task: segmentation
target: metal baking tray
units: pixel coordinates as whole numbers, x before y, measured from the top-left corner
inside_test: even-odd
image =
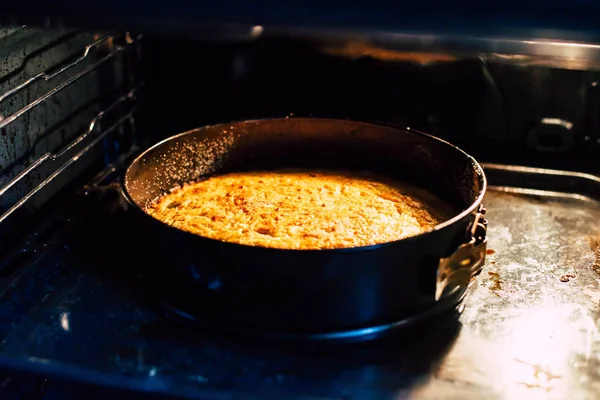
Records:
[[[149,307],[134,283],[138,279],[132,267],[142,259],[119,257],[125,245],[114,232],[118,222],[113,197],[77,197],[79,206],[68,206],[71,217],[56,226],[49,223],[22,245],[36,250],[0,266],[0,368],[31,372],[55,379],[61,378],[139,391],[210,399],[284,398],[288,399],[421,398],[533,398],[537,396],[574,399],[594,397],[600,390],[600,336],[598,332],[600,306],[600,179],[594,175],[488,164],[484,166],[491,186],[485,200],[489,225],[489,251],[485,268],[472,288],[460,318],[440,319],[415,335],[338,350],[283,347],[273,344],[217,336],[198,330],[186,330],[160,317]]]

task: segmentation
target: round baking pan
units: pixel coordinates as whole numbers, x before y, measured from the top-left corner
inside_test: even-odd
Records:
[[[141,251],[152,260],[139,266],[145,278],[157,288],[167,303],[179,305],[186,314],[235,330],[260,332],[289,337],[330,336],[336,332],[355,332],[374,327],[387,326],[433,308],[463,291],[480,271],[485,259],[486,225],[481,204],[486,188],[484,172],[474,159],[456,147],[440,139],[408,129],[356,121],[314,118],[283,118],[239,122],[207,126],[171,137],[146,150],[131,163],[123,176],[123,193],[129,205],[128,215],[143,246],[133,251]],[[426,233],[393,242],[363,247],[319,250],[286,250],[242,245],[209,239],[171,227],[148,215],[144,210],[147,205],[173,187],[213,175],[237,171],[269,170],[282,168],[326,169],[375,172],[425,188],[455,208],[456,215]]]

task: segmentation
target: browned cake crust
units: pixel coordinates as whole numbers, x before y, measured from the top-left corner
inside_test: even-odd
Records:
[[[172,226],[204,237],[241,244],[283,249],[327,249],[357,247],[393,241],[426,232],[452,215],[452,210],[428,192],[404,183],[387,181],[373,176],[325,171],[274,171],[235,173],[213,177],[199,182],[185,185],[160,198],[146,209],[150,215]]]

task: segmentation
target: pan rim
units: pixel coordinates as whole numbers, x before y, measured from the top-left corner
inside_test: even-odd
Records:
[[[223,122],[202,126],[185,131],[166,138],[154,144],[142,152],[131,161],[121,177],[121,192],[129,204],[148,218],[165,227],[194,238],[232,246],[258,250],[266,250],[282,252],[300,252],[304,253],[323,252],[339,252],[369,251],[387,247],[399,243],[407,243],[436,233],[456,223],[476,211],[483,201],[487,191],[487,179],[482,165],[473,157],[460,148],[441,138],[411,128],[391,124],[350,119],[319,117],[281,117],[279,118],[268,118]],[[328,249],[283,249],[261,246],[256,246],[214,239],[192,233],[169,225],[153,217],[146,212],[132,198],[127,187],[127,178],[131,169],[149,153],[166,143],[184,136],[207,129],[244,123],[247,124],[265,122],[274,120],[303,121],[317,120],[322,121],[339,121],[391,128],[404,131],[415,136],[420,136],[447,146],[463,155],[469,161],[480,178],[482,184],[477,197],[471,205],[453,217],[435,226],[430,230],[414,236],[387,242],[364,246]]]

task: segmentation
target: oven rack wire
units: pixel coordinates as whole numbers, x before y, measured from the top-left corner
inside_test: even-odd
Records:
[[[64,171],[83,156],[107,136],[127,122],[132,128],[134,124],[135,113],[139,110],[135,104],[137,90],[133,89],[125,94],[118,97],[117,100],[106,109],[98,113],[96,117],[92,119],[88,129],[58,152],[45,154],[16,176],[0,189],[0,196],[4,195],[8,190],[37,168],[47,162],[55,162],[72,150],[78,145],[86,141],[85,145],[71,157],[63,163],[59,165],[53,173],[36,186],[0,216],[0,224],[12,214],[17,209],[23,205],[38,192],[48,185]],[[100,126],[101,121],[105,115],[109,114],[120,105],[125,102],[129,102],[133,103],[128,112],[118,118],[117,121],[105,129],[95,129]],[[87,141],[90,136],[94,136]]]
[[[125,88],[114,95],[113,100],[92,118],[86,129],[58,150],[46,152],[39,157],[30,161],[27,166],[0,186],[0,203],[10,190],[42,168],[49,168],[49,173],[36,185],[32,187],[5,210],[0,209],[0,225],[41,191],[47,188],[66,170],[89,153],[112,133],[118,132],[122,135],[129,135],[129,149],[123,149],[121,153],[131,153],[137,146],[135,123],[135,117],[139,109],[138,94],[144,83],[132,75],[133,68],[128,65]],[[45,103],[57,94],[124,52],[134,49],[139,58],[141,36],[127,33],[109,33],[101,35],[85,46],[77,56],[64,60],[51,68],[39,73],[6,91],[0,95],[0,108],[9,99],[37,82],[44,81],[51,81],[60,76],[66,79],[9,115],[0,117],[0,130],[35,108]],[[84,68],[67,77],[67,72],[72,71],[85,60],[90,59],[93,52],[98,52],[96,59]],[[131,59],[127,62],[139,62],[139,59]],[[0,171],[0,178],[7,172]]]

